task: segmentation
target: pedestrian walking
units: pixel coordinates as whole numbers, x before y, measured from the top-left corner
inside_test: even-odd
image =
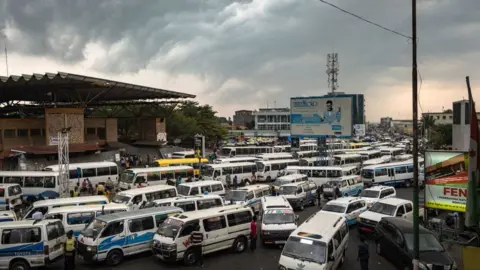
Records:
[[[323,185],[319,185],[321,186],[318,186],[317,192],[318,206],[319,207],[321,207],[321,202],[323,191]]]
[[[71,270],[75,269],[75,239],[73,236],[73,231],[71,230],[67,232],[67,237],[66,241],[64,245],[64,269],[67,270]]]
[[[196,265],[202,267],[203,267],[203,249],[202,251],[204,237],[202,232],[200,230],[200,225],[196,223],[195,229],[191,234],[188,241],[193,247],[196,254],[197,259],[196,260]]]
[[[254,215],[250,224],[251,231],[250,244],[250,248],[253,253],[256,249],[257,239],[257,225],[256,220],[257,222],[257,217],[258,216]]]
[[[369,269],[368,265],[369,259],[369,249],[365,236],[361,235],[360,236],[360,240],[361,242],[358,247],[358,254],[357,261],[359,261],[361,270],[367,270]]]
[[[236,190],[238,185],[238,180],[236,174],[233,179],[233,182],[234,190]]]
[[[276,193],[275,186],[272,185],[270,189],[271,193],[271,196],[276,196]]]

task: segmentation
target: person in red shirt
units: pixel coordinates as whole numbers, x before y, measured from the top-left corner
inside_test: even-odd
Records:
[[[256,224],[257,219],[256,215],[254,215],[252,220],[250,224],[251,229],[250,248],[252,252],[254,252],[256,248],[257,238],[257,222]]]

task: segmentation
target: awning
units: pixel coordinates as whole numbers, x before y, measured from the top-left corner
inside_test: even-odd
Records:
[[[20,152],[22,152],[26,154],[41,155],[55,154],[58,153],[58,146],[22,146],[3,151],[0,155],[0,158],[15,156]],[[70,144],[69,147],[69,153],[78,153],[101,150],[101,147],[97,144]]]

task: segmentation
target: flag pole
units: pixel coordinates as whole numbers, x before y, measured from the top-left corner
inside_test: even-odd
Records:
[[[477,165],[474,173],[469,175],[469,179],[467,191],[467,206],[466,221],[469,225],[473,225],[478,235],[480,231],[477,209],[479,208],[477,196],[478,194],[477,190],[479,181],[479,169]],[[469,76],[467,76],[466,79],[471,115],[473,116],[473,112],[476,111],[472,93],[471,88]],[[474,151],[476,156],[477,163],[478,163],[480,144],[478,140],[478,133],[476,140],[477,140],[476,149],[470,149],[470,151]],[[470,121],[474,121],[472,116]],[[472,128],[473,124],[470,124],[470,128]],[[473,165],[469,163],[469,167]],[[472,129],[469,133],[472,134]],[[472,139],[470,137],[470,142]]]

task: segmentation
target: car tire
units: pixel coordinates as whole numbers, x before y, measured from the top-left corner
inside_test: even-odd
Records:
[[[405,188],[410,188],[411,186],[411,180],[406,180],[405,183],[404,187],[405,185]]]
[[[26,261],[22,260],[14,260],[10,265],[9,269],[14,270],[29,270],[30,268],[30,266]]]
[[[245,251],[247,246],[247,242],[245,237],[241,236],[242,237],[237,237],[237,238],[234,242],[232,246],[232,249],[234,253],[241,253]]]
[[[120,250],[116,249],[111,251],[107,254],[107,256],[106,261],[108,266],[116,266],[120,264],[123,260],[124,258],[123,254]]]
[[[196,252],[195,253],[194,249],[189,249],[184,253],[183,260],[183,261],[185,265],[190,266],[194,265],[197,261],[198,260]]]

